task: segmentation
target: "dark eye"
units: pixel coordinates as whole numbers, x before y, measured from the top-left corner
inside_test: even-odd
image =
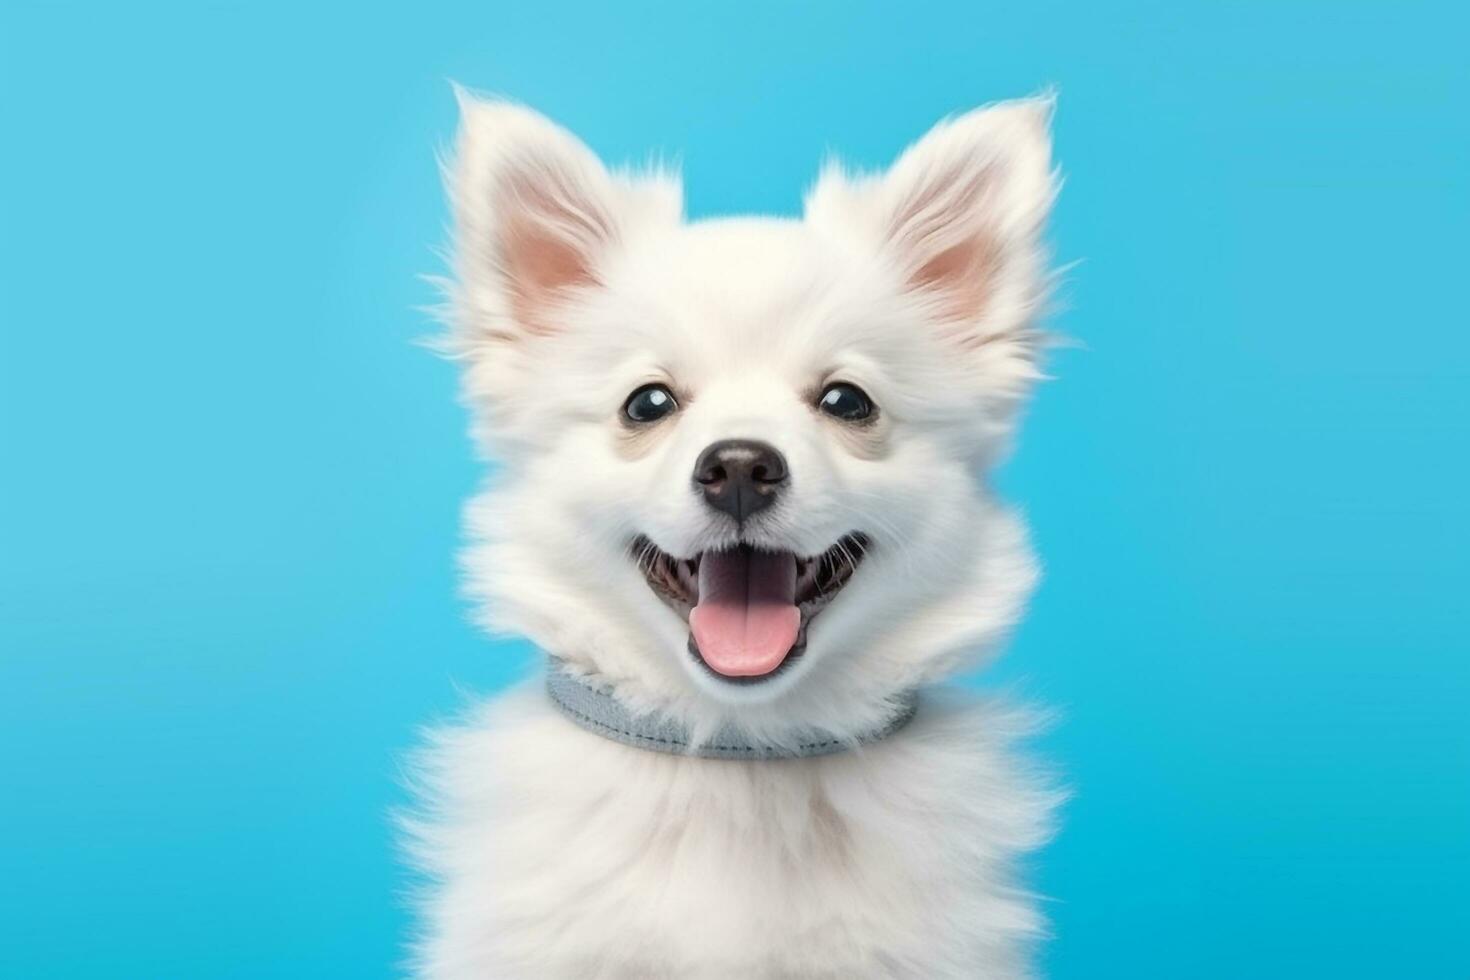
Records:
[[[818,403],[820,410],[840,420],[850,422],[859,422],[869,419],[874,411],[874,406],[866,394],[854,385],[846,383],[832,383],[824,389]]]
[[[659,384],[649,384],[635,390],[628,398],[623,408],[623,412],[626,418],[634,423],[643,424],[655,422],[674,412],[678,406],[671,392],[666,386]]]

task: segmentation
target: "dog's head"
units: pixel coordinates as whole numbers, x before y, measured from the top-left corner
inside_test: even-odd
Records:
[[[613,175],[573,136],[523,107],[465,97],[457,152],[448,173],[457,220],[452,349],[462,360],[478,437],[502,465],[493,487],[470,507],[469,575],[496,625],[526,633],[549,652],[621,684],[626,697],[671,709],[696,705],[750,722],[792,717],[836,731],[882,713],[893,694],[953,667],[965,651],[984,647],[1013,622],[1035,576],[1022,529],[988,494],[984,473],[1006,442],[1037,366],[1037,320],[1048,284],[1041,234],[1055,188],[1049,153],[1049,99],[1004,103],[942,122],[879,177],[856,178],[830,166],[812,188],[802,220],[740,219],[684,223],[679,183],[666,174]]]

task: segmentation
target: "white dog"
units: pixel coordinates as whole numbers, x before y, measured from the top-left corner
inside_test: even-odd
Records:
[[[808,196],[802,220],[751,218],[684,223],[679,182],[665,173],[612,174],[568,132],[516,104],[463,97],[458,148],[448,172],[457,223],[451,350],[461,360],[478,443],[502,463],[489,489],[469,505],[469,583],[494,628],[527,635],[547,654],[549,673],[436,735],[424,758],[424,807],[411,826],[416,858],[432,877],[416,968],[427,979],[1023,977],[1040,916],[1016,880],[1016,859],[1045,840],[1055,794],[1010,754],[1019,718],[991,702],[933,688],[992,649],[1016,621],[1038,575],[1021,521],[996,501],[986,481],[1034,378],[1049,276],[1042,234],[1057,183],[1050,163],[1049,98],[998,104],[940,123],[880,177],[860,178],[829,167]]]

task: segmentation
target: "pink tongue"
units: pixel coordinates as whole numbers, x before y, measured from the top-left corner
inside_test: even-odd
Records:
[[[730,551],[705,553],[699,564],[699,599],[688,620],[701,657],[714,671],[727,676],[760,676],[777,669],[795,644],[800,624],[800,613],[795,604],[796,561],[790,554],[759,552],[744,548]]]

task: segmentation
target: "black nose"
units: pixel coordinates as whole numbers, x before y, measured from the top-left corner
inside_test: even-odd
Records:
[[[762,442],[746,440],[724,440],[712,444],[705,449],[696,462],[693,479],[709,505],[741,521],[771,504],[789,477],[785,459],[774,447]]]

